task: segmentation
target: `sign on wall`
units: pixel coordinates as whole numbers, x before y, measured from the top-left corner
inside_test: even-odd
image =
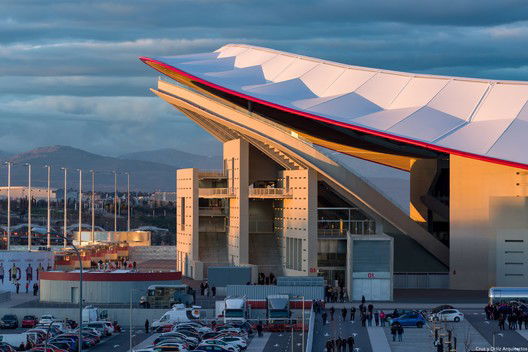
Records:
[[[0,251],[0,291],[5,291],[16,292],[18,287],[20,293],[26,292],[26,283],[28,292],[33,292],[33,284],[38,283],[40,271],[52,270],[53,262],[53,253],[44,251],[40,252],[10,251]]]

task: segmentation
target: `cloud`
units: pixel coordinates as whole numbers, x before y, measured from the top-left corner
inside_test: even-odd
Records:
[[[217,145],[208,135],[147,91],[155,84],[157,73],[137,60],[139,56],[162,56],[211,51],[227,43],[250,43],[351,64],[404,71],[502,79],[528,80],[528,52],[519,48],[528,47],[528,3],[524,0],[445,0],[365,0],[357,1],[335,0],[250,1],[234,0],[193,0],[111,1],[21,0],[0,3],[0,117],[5,127],[0,133],[0,150],[28,149],[30,145],[69,144],[94,151],[116,154],[134,150],[176,147],[189,150]]]

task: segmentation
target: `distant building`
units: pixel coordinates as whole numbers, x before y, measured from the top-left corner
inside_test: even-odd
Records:
[[[28,186],[10,186],[10,195],[11,199],[22,199],[27,198],[28,194]],[[47,200],[47,188],[41,187],[31,187],[31,197],[35,200],[39,201],[40,200]],[[8,187],[0,187],[0,199],[6,199],[8,192]],[[52,189],[50,196],[51,200],[56,200],[56,193]]]
[[[153,193],[152,193],[149,199],[150,201],[167,202],[175,202],[176,198],[176,192],[166,192],[158,191]]]

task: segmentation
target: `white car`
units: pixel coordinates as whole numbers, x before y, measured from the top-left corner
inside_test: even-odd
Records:
[[[38,323],[41,324],[48,325],[55,321],[56,319],[53,315],[49,314],[41,316],[41,317]]]
[[[247,348],[247,342],[243,337],[237,336],[224,336],[226,337],[221,337],[220,340],[231,345],[236,346],[241,350],[243,350]]]
[[[458,310],[456,309],[445,309],[437,313],[431,314],[429,318],[430,321],[447,321],[458,322],[464,320],[464,314]]]
[[[216,339],[212,339],[208,340],[203,340],[197,348],[199,351],[201,346],[219,346],[232,352],[239,352],[241,348],[234,344],[229,343]]]

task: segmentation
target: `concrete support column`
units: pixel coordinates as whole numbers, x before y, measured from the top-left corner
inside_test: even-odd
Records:
[[[177,270],[181,270],[184,275],[198,279],[202,278],[196,276],[197,271],[194,266],[194,262],[199,259],[199,212],[198,202],[199,198],[198,177],[198,170],[190,168],[177,170],[176,177],[177,181],[176,198],[176,239],[177,261]]]
[[[224,161],[224,168],[227,173],[228,179],[227,183],[228,191],[234,195],[233,198],[229,198],[229,216],[228,239],[228,260],[233,264],[237,265],[250,263],[248,257],[249,249],[248,243],[249,237],[249,201],[248,197],[249,175],[249,144],[244,140],[240,139],[236,139],[224,143],[223,157]]]

